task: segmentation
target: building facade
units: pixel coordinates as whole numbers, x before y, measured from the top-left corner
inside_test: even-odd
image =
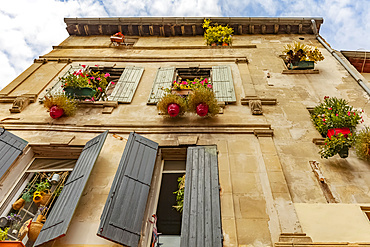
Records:
[[[0,183],[0,213],[3,218],[13,213],[21,215],[22,223],[40,214],[40,207],[31,202],[16,211],[12,205],[22,196],[33,181],[50,180],[56,173],[60,178],[49,190],[61,189],[61,193],[49,200],[45,213],[46,219],[36,241],[31,241],[27,236],[22,240],[28,246],[151,246],[154,234],[160,231],[159,242],[165,246],[285,246],[370,246],[370,163],[357,158],[353,149],[345,160],[337,156],[327,159],[320,158],[319,149],[323,139],[312,123],[309,111],[327,96],[346,99],[353,107],[364,109],[362,128],[370,123],[367,87],[369,83],[349,63],[344,56],[330,48],[319,34],[322,18],[209,18],[215,23],[228,25],[234,29],[232,46],[207,46],[203,38],[202,18],[66,18],[65,22],[70,36],[49,53],[39,57],[30,67],[0,91],[1,132]],[[85,68],[111,74],[116,86],[105,101],[81,101],[75,116],[52,119],[41,103],[48,92],[61,92],[61,76]],[[203,118],[191,113],[174,119],[159,114],[155,105],[163,94],[162,88],[170,87],[179,75],[184,78],[204,76],[219,86],[213,89],[221,109],[215,118]],[[284,46],[295,41],[317,47],[325,57],[313,70],[288,70],[281,56]],[[172,207],[176,201],[177,179],[186,174],[183,212],[179,213]],[[125,44],[111,44],[110,35],[121,31],[125,36]],[[8,233],[10,239],[15,239],[17,234]],[[353,75],[361,76],[361,83]],[[351,73],[342,63],[348,64]]]

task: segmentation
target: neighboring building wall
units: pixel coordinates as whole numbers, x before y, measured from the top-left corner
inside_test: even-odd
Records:
[[[370,242],[370,223],[359,207],[370,204],[370,166],[357,158],[352,150],[348,159],[336,157],[325,160],[320,158],[318,146],[312,140],[321,137],[311,122],[308,108],[316,106],[325,96],[344,98],[356,108],[364,109],[364,123],[361,127],[370,123],[369,114],[368,95],[336,60],[311,34],[290,34],[266,35],[256,34],[252,35],[235,35],[232,47],[206,47],[202,36],[188,37],[131,37],[138,40],[133,47],[109,47],[109,36],[71,36],[40,59],[49,60],[9,93],[7,86],[0,93],[8,94],[8,98],[28,93],[43,95],[68,69],[69,65],[110,66],[122,67],[133,66],[144,67],[144,72],[131,104],[120,104],[109,114],[101,114],[105,106],[93,107],[89,105],[79,108],[75,116],[56,120],[50,118],[45,108],[37,102],[30,104],[21,113],[10,114],[11,103],[0,103],[1,125],[7,130],[29,142],[32,150],[33,145],[82,147],[86,142],[104,131],[109,130],[108,136],[91,174],[65,237],[56,240],[53,246],[121,246],[96,236],[104,206],[130,131],[134,131],[166,147],[178,147],[181,136],[197,137],[196,145],[217,145],[219,170],[222,226],[225,246],[272,246],[277,242],[311,241],[316,242]],[[236,94],[236,103],[226,105],[221,114],[210,120],[191,115],[176,119],[169,119],[159,115],[155,105],[146,105],[158,67],[210,67],[219,65],[230,65]],[[318,47],[325,57],[324,61],[317,63],[318,74],[283,74],[285,66],[280,56],[283,46],[294,41]],[[310,165],[314,159],[318,162],[337,203],[328,203]],[[250,108],[242,103],[246,96],[269,100],[278,104],[263,105],[263,115],[252,115]],[[2,188],[10,188],[19,175],[20,166],[14,166],[2,183]],[[344,235],[342,230],[338,230],[333,226],[341,226],[356,234]],[[34,87],[36,78],[38,91],[26,91]],[[280,233],[299,233],[292,236]],[[319,228],[314,227],[322,223]]]

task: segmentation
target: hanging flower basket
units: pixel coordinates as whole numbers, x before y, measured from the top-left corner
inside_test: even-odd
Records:
[[[174,117],[178,116],[178,115],[180,111],[180,107],[179,105],[175,103],[170,103],[172,104],[169,104],[167,108],[167,113],[168,111],[169,116]]]
[[[209,106],[207,104],[201,103],[202,104],[198,104],[196,108],[196,112],[199,116],[203,117],[207,115],[209,110]]]
[[[64,90],[67,96],[77,99],[89,99],[93,98],[96,93],[96,90],[93,89],[88,87],[76,88],[69,87],[65,87]]]
[[[61,118],[59,117],[63,116],[64,112],[65,111],[61,108],[55,105],[50,108],[50,113],[49,111],[50,116],[54,119]]]
[[[175,94],[167,93],[166,95],[161,98],[157,105],[157,109],[164,115],[170,116],[171,117],[175,117],[183,115],[186,112],[187,108],[186,100],[181,96]]]
[[[215,97],[214,92],[208,89],[204,88],[200,88],[196,90],[195,90],[193,94],[189,95],[188,103],[189,111],[192,112],[197,113],[199,116],[204,117],[212,117],[219,113],[220,108]]]

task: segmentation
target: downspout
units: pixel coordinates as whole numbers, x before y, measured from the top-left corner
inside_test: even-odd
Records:
[[[312,28],[315,35],[318,41],[335,57],[350,74],[358,83],[367,93],[370,97],[370,90],[365,84],[363,81],[355,72],[351,67],[347,65],[341,57],[335,53],[335,52],[322,38],[318,33],[318,32],[315,20],[313,19],[311,19],[312,24]]]

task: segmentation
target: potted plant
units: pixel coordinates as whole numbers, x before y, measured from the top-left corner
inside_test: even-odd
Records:
[[[212,88],[212,84],[211,84],[206,77],[204,80],[201,76],[201,78],[196,78],[192,80],[188,79],[185,80],[187,81],[182,81],[181,82],[182,78],[179,78],[180,82],[174,81],[171,88],[172,89],[165,89],[166,92],[169,92],[173,94],[182,95],[182,96],[191,94],[193,90],[200,88]]]
[[[161,99],[158,103],[157,105],[157,109],[163,114],[171,117],[175,117],[183,115],[186,111],[187,110],[187,106],[186,99],[182,97],[179,95],[167,93]]]
[[[178,181],[178,190],[172,193],[176,195],[176,205],[172,206],[174,208],[179,212],[182,213],[183,209],[184,194],[185,182],[185,176],[187,175],[182,175],[184,176],[179,177],[177,181]]]
[[[320,61],[324,60],[324,57],[317,47],[313,48],[309,46],[302,44],[299,42],[294,42],[293,44],[289,44],[284,47],[283,54],[285,62],[289,70],[290,69],[314,69],[314,64]]]
[[[369,161],[370,161],[370,128],[368,127],[366,127],[360,131],[356,134],[355,142],[354,146],[356,151],[356,155],[361,159],[363,159]]]
[[[0,229],[0,243],[1,247],[25,247],[23,243],[20,241],[18,241],[6,240],[8,235],[9,228]]]
[[[346,136],[344,134],[340,133],[339,134],[328,137],[325,140],[325,145],[323,145],[320,149],[320,154],[322,158],[326,158],[326,159],[335,155],[336,154],[340,154],[338,155],[342,158],[347,158],[349,149],[354,143],[355,137],[354,139],[354,134],[350,133]]]
[[[62,94],[55,94],[53,95],[49,95],[45,96],[45,100],[43,101],[44,107],[45,107],[50,110],[49,111],[50,116],[54,119],[61,118],[59,117],[66,116],[73,116],[75,113],[77,109],[77,101],[74,99],[66,95]]]
[[[205,29],[204,34],[204,38],[206,41],[207,45],[214,46],[218,45],[227,46],[232,43],[232,38],[233,28],[228,27],[228,25],[224,26],[215,24],[211,26],[211,21],[205,19],[202,27]]]
[[[342,148],[347,149],[347,153],[349,148],[353,143],[353,134],[352,134],[355,129],[357,124],[362,120],[361,112],[357,110],[350,106],[346,100],[333,97],[324,96],[324,101],[315,107],[312,114],[311,113],[311,118],[316,128],[320,133],[323,137],[327,137],[325,141],[327,144],[321,152],[322,157],[330,157],[334,155],[333,152],[339,152]],[[348,140],[344,140],[343,138],[348,138]],[[343,144],[339,144],[341,140]]]
[[[120,43],[124,43],[125,37],[121,32],[118,32],[114,34],[110,37],[112,43],[113,42]]]
[[[199,116],[203,117],[207,116],[208,117],[212,117],[219,113],[220,108],[215,97],[214,93],[211,89],[203,88],[202,87],[195,90],[194,90],[193,94],[189,95],[188,102],[188,109],[190,112],[194,112],[198,114]]]
[[[100,72],[86,71],[79,70],[72,73],[70,73],[66,76],[59,79],[61,80],[63,89],[68,96],[74,98],[82,100],[88,99],[97,100],[106,97],[105,92],[108,85],[107,77],[111,75],[108,73],[104,74]],[[85,68],[87,66],[81,65]]]

